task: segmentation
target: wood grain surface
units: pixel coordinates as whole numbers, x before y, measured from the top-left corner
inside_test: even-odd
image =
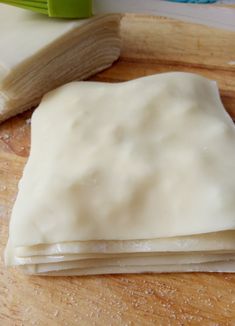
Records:
[[[0,326],[37,325],[41,326],[108,325],[199,325],[212,326],[235,325],[235,274],[209,274],[205,273],[173,274],[156,274],[79,277],[27,277],[16,269],[7,270],[3,263],[3,252],[7,239],[9,217],[17,191],[17,185],[29,152],[30,142],[30,117],[32,112],[31,111],[8,121],[0,126],[0,249],[1,253],[0,270]],[[190,71],[199,73],[217,81],[219,85],[223,101],[229,113],[235,119],[235,37],[234,33],[176,21],[169,19],[128,15],[123,19],[121,32],[123,41],[121,58],[113,67],[94,77],[93,80],[98,80],[116,82],[165,71]]]

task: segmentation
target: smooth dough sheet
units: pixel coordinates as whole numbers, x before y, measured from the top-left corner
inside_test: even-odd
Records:
[[[223,232],[219,232],[208,234],[204,234],[172,238],[168,238],[144,240],[109,241],[90,241],[62,243],[47,245],[40,245],[29,247],[20,247],[14,248],[14,255],[22,257],[53,255],[80,254],[98,254],[102,253],[106,254],[123,253],[170,252],[210,251],[235,251],[235,231],[225,231]],[[13,249],[10,243],[9,245],[9,250]]]
[[[100,240],[128,240],[172,237],[235,229],[235,173],[235,128],[231,119],[225,111],[220,100],[216,84],[198,75],[177,72],[155,75],[127,82],[114,84],[91,82],[74,82],[61,87],[45,96],[32,118],[32,133],[31,152],[19,185],[19,192],[14,206],[10,224],[10,238],[14,247],[77,241]]]
[[[120,44],[119,26],[121,15],[110,15],[96,16],[90,19],[84,20],[51,19],[51,18],[25,10],[2,4],[0,4],[0,122],[39,103],[42,96],[50,90],[55,88],[70,81],[84,79],[110,66],[120,55]]]
[[[113,266],[99,267],[79,269],[62,270],[42,273],[38,273],[35,275],[54,276],[71,276],[75,275],[78,276],[91,275],[110,274],[133,273],[160,273],[197,272],[217,272],[226,273],[224,272],[235,273],[235,261],[220,261],[218,262],[213,262],[197,264],[192,264],[178,265],[180,264],[173,265],[145,266]],[[21,269],[26,273],[31,275],[31,270],[28,270],[27,266],[21,266]]]
[[[191,253],[187,255],[176,254],[172,255],[155,256],[149,257],[122,257],[116,258],[94,259],[88,259],[73,261],[67,261],[50,263],[32,264],[25,264],[30,272],[31,274],[45,272],[70,269],[93,268],[97,267],[116,266],[149,266],[174,265],[204,263],[216,261],[235,261],[235,254],[214,255],[210,255],[197,253]]]
[[[150,253],[137,253],[115,254],[87,254],[65,255],[43,256],[22,257],[16,256],[13,257],[12,265],[23,265],[59,263],[81,261],[96,261],[98,262],[113,259],[117,261],[126,259],[141,258],[147,259],[152,258],[162,263],[162,259],[177,259],[177,257],[180,259],[185,259],[187,262],[191,259],[193,263],[195,259],[202,258],[206,261],[215,260],[221,260],[221,256],[225,259],[233,258],[234,252],[224,251],[209,251],[205,252],[192,252],[188,253],[184,252],[171,253],[167,252],[157,253],[156,252]]]
[[[224,109],[220,99],[216,83],[194,74],[176,72],[150,76],[123,83],[114,84],[91,82],[76,82],[68,84],[46,95],[32,118],[31,152],[19,185],[19,191],[11,216],[8,248],[6,252],[6,263],[18,257],[45,256],[55,255],[125,253],[214,251],[219,253],[234,252],[235,207],[235,176],[233,172],[235,165],[235,130],[233,122]],[[58,266],[70,268],[69,262],[60,261]],[[221,254],[217,260],[223,260]]]

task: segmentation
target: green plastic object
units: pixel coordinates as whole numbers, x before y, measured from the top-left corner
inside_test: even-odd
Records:
[[[92,16],[92,0],[0,0],[0,3],[4,3],[10,5],[48,15],[49,17],[75,19],[76,18],[87,18]]]

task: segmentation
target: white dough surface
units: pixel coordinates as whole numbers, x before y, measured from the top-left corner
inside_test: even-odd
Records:
[[[233,122],[223,108],[215,83],[199,76],[187,73],[166,73],[117,84],[110,84],[94,82],[74,82],[61,87],[45,96],[32,118],[32,134],[31,153],[19,185],[19,192],[13,211],[10,226],[10,236],[14,247],[76,241],[149,239],[207,233],[235,229],[235,177],[234,173],[235,161],[235,130]]]
[[[67,84],[47,94],[32,116],[31,152],[19,185],[19,192],[14,206],[10,223],[9,239],[5,258],[8,265],[23,265],[23,270],[30,273],[55,274],[81,274],[131,272],[160,272],[181,271],[234,271],[235,227],[235,126],[222,105],[216,83],[194,74],[175,72],[150,76],[122,83],[113,84],[94,82],[75,82]]]

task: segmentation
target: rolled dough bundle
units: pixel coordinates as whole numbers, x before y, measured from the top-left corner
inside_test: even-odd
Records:
[[[222,105],[216,83],[194,74],[176,72],[156,75],[118,84],[87,82],[70,83],[47,94],[32,117],[32,130],[31,153],[19,185],[19,191],[11,217],[8,243],[5,254],[6,265],[19,266],[25,273],[45,275],[78,275],[112,273],[202,271],[235,272],[235,178],[234,174],[235,160],[235,126]]]
[[[110,66],[119,57],[120,51],[119,25],[121,16],[117,14],[111,15],[97,16],[87,20],[77,20],[71,21],[67,20],[51,19],[47,17],[20,9],[4,5],[0,5],[0,122],[5,120],[38,104],[43,95],[47,92],[61,85],[71,81],[84,79]]]

